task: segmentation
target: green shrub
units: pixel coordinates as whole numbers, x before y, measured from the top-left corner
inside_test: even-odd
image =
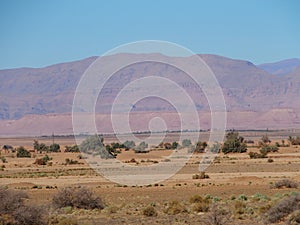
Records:
[[[34,150],[41,152],[48,152],[49,150],[49,146],[45,145],[47,144],[41,143],[40,143],[36,140],[35,139],[33,144]]]
[[[260,150],[262,152],[260,153],[267,152],[265,153],[274,152],[278,152],[279,148],[275,145],[263,145]]]
[[[231,131],[226,134],[226,139],[222,147],[222,151],[224,154],[231,153],[242,153],[247,151],[247,146],[245,142],[244,143],[244,138],[241,136],[239,136],[239,133],[235,131]]]
[[[248,201],[246,200],[248,199],[246,195],[242,194],[238,197],[238,200],[244,201]]]
[[[128,141],[128,140],[123,143],[123,144],[127,150],[132,149],[136,146],[134,141]]]
[[[148,145],[147,143],[143,141],[144,142],[141,142],[138,146],[134,147],[135,154],[136,153],[146,153],[150,151],[148,149],[147,151]]]
[[[251,159],[266,158],[267,156],[267,152],[263,151],[259,151],[262,153],[253,152],[249,152],[249,154],[248,154]]]
[[[76,152],[80,152],[79,146],[78,145],[75,145],[71,146],[65,146],[65,148],[64,152],[74,152],[72,153]]]
[[[182,140],[182,147],[188,147],[192,145],[192,144],[191,140],[187,139],[183,139],[185,140]]]
[[[17,148],[17,156],[18,158],[22,158],[26,157],[30,158],[31,156],[30,152],[26,150],[23,146],[21,146]]]
[[[53,144],[49,146],[50,153],[51,152],[60,152],[60,145],[56,143],[53,143]]]
[[[104,140],[101,136],[101,139],[96,133],[95,135],[87,137],[79,146],[81,152],[82,151],[84,153],[96,155],[100,155],[100,157],[106,159],[110,158],[114,158],[115,156],[105,148],[104,143],[103,144]]]
[[[4,156],[0,157],[0,158],[3,163],[7,163],[7,161],[5,157]]]
[[[268,201],[271,199],[269,197],[265,195],[260,193],[257,193],[253,195],[252,198],[254,201]]]

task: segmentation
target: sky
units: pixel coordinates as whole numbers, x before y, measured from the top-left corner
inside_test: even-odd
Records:
[[[300,58],[300,0],[212,0],[168,1],[128,0],[124,1],[78,0],[0,0],[0,69],[23,67],[42,67],[56,63],[72,61],[103,54],[113,48],[131,42],[145,40],[160,40],[172,42],[183,46],[196,53],[216,54],[231,58],[247,60],[257,64],[277,61],[290,58]]]

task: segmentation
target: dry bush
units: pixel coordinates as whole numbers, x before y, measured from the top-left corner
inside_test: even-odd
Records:
[[[246,209],[246,203],[242,201],[238,200],[239,201],[236,201],[234,205],[235,211],[236,214],[240,214],[240,215],[245,213]]]
[[[29,205],[24,205],[24,199],[29,197],[23,192],[1,188],[0,188],[0,224],[15,225],[43,225],[47,223],[46,221],[47,219],[45,215],[44,211],[41,207]]]
[[[42,225],[47,224],[47,220],[45,217],[45,213],[42,207],[30,205],[31,206],[24,206],[19,208],[15,210],[14,215],[14,217],[16,221],[15,225]]]
[[[296,225],[300,224],[300,210],[297,210],[293,212],[289,217],[287,223],[287,225]]]
[[[196,194],[197,195],[193,195],[190,199],[190,203],[194,203],[203,202],[204,200],[202,197]]]
[[[210,203],[209,199],[204,199],[200,196],[199,195],[195,195],[190,198],[190,203],[192,203],[192,210],[196,212],[207,212],[209,209]]]
[[[119,207],[112,205],[107,207],[106,206],[105,211],[109,214],[117,213],[119,209]]]
[[[268,158],[267,162],[269,163],[273,163],[274,161],[272,158]]]
[[[0,224],[3,225],[11,225],[15,224],[15,221],[12,215],[6,214],[0,214]]]
[[[274,183],[274,184],[270,187],[279,189],[282,188],[298,188],[299,184],[295,181],[287,179],[282,179],[284,180],[280,180]]]
[[[290,196],[286,198],[285,198],[269,209],[266,215],[267,222],[274,223],[275,223],[281,220],[285,217],[294,212],[295,211],[300,209],[300,194],[298,194],[296,195]]]
[[[206,174],[204,174],[206,173],[202,171],[202,172],[199,173],[201,174],[194,174],[192,177],[192,179],[207,179],[210,177]]]
[[[208,225],[226,225],[231,223],[230,218],[230,212],[226,209],[216,204],[213,204],[208,212],[203,219],[203,224]]]
[[[102,209],[104,208],[104,204],[100,198],[96,196],[95,195],[92,191],[84,187],[66,187],[59,191],[53,198],[53,205],[58,208],[61,208],[69,206],[77,208],[88,209]]]
[[[209,202],[197,202],[199,203],[194,203],[192,207],[192,210],[195,212],[208,212],[210,204]]]
[[[76,220],[71,218],[63,217],[60,218],[56,217],[57,218],[53,218],[50,223],[52,225],[79,225],[79,224]]]
[[[51,158],[47,155],[46,155],[42,158],[37,158],[34,163],[34,164],[41,165],[47,165],[47,163],[50,159],[51,160],[53,159]]]
[[[67,158],[65,160],[65,165],[71,165],[82,164],[84,163],[79,162],[79,161]]]
[[[2,187],[0,187],[0,200],[1,198],[0,205],[0,214],[13,214],[14,211],[19,208],[23,206],[24,206],[24,199],[28,197],[26,193],[20,191],[16,191],[8,189],[6,189]]]
[[[143,215],[150,217],[157,216],[157,212],[154,207],[150,205],[151,206],[147,206],[147,207],[143,209]]]
[[[172,201],[170,202],[169,202],[167,207],[164,212],[169,215],[175,215],[180,213],[187,212],[186,208],[180,203],[177,201]]]

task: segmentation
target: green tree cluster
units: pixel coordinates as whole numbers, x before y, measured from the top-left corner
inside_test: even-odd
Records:
[[[81,152],[88,154],[96,155],[100,155],[100,157],[106,159],[115,157],[115,155],[107,149],[106,148],[104,144],[104,140],[103,137],[100,137],[96,134],[86,138],[80,145],[79,147]]]
[[[30,158],[31,156],[30,152],[26,150],[23,146],[21,146],[17,148],[17,158]]]
[[[238,135],[240,134],[236,131],[231,131],[226,134],[226,139],[222,147],[222,152],[226,154],[229,153],[243,153],[247,151],[247,146],[245,142],[244,143],[244,138],[241,136]]]

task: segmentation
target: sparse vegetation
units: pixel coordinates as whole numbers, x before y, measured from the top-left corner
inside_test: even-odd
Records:
[[[75,180],[82,179],[86,185],[98,176],[82,159],[87,156],[77,152],[76,145],[71,145],[69,140],[64,142],[58,142],[63,146],[68,143],[67,151],[46,153],[46,151],[38,151],[28,150],[33,159],[17,159],[15,154],[11,151],[2,151],[0,158],[0,179],[4,178],[10,188],[25,190],[34,198],[33,202],[41,202],[36,198],[48,192],[53,198],[51,206],[31,206],[33,200],[23,200],[23,206],[9,214],[0,214],[0,224],[20,225],[25,223],[17,223],[15,212],[19,215],[18,220],[31,224],[28,214],[33,213],[38,215],[37,220],[42,220],[41,224],[54,225],[97,224],[102,222],[107,224],[122,223],[132,223],[143,220],[147,223],[153,221],[160,224],[164,223],[201,224],[264,224],[261,220],[266,219],[265,224],[271,224],[269,218],[277,204],[285,199],[296,195],[295,189],[298,185],[298,176],[293,174],[298,169],[299,159],[299,152],[297,146],[285,147],[285,143],[276,138],[272,143],[263,144],[259,147],[255,145],[250,145],[252,152],[248,155],[254,154],[254,158],[267,158],[260,160],[248,160],[246,154],[234,155],[220,155],[214,159],[214,165],[210,171],[211,179],[201,180],[210,177],[206,174],[199,172],[195,174],[194,169],[198,167],[202,155],[193,154],[180,176],[186,172],[190,175],[184,180],[177,180],[172,178],[164,184],[158,183],[147,185],[115,185],[100,181],[96,188],[98,193],[103,193],[108,205],[102,213],[99,211],[105,206],[101,200],[102,207],[88,205],[94,201],[85,201],[90,197],[76,191],[82,187],[73,187],[56,198],[56,201],[61,201],[61,207],[54,203],[55,196],[63,190],[58,182],[65,179],[66,185],[73,184]],[[106,151],[118,155],[118,159],[124,162],[135,164],[141,167],[164,161],[174,162],[177,158],[172,158],[172,150],[175,144],[167,138],[168,142],[162,142],[159,147],[146,149],[151,154],[133,154],[134,149],[126,153],[127,146],[118,143],[109,138],[108,144],[103,145]],[[288,209],[281,207],[277,211],[288,212],[277,221],[282,224],[293,225],[299,222],[300,209]],[[184,150],[181,145],[176,152],[185,151],[199,147],[199,152],[210,152],[212,147],[201,148],[203,142],[198,142]],[[260,190],[267,185],[280,190],[269,189],[260,194],[255,194],[256,184]],[[224,182],[217,179],[228,173],[236,173]],[[34,182],[34,178],[41,178],[44,182],[49,176],[49,183]],[[236,191],[242,184],[245,188],[245,194],[241,191]],[[221,149],[222,144],[216,143],[216,153]],[[222,191],[219,196],[209,195],[219,190]],[[19,178],[27,178],[25,182],[14,182]],[[209,158],[205,154],[203,162],[210,162]],[[38,165],[52,165],[52,167],[39,166],[33,165],[33,161]],[[91,191],[94,199],[100,197]],[[52,140],[43,139],[48,145]],[[278,151],[272,146],[280,148],[280,152],[272,153]],[[244,175],[249,170],[253,175]],[[21,141],[11,143],[18,146]],[[9,161],[4,165],[3,157]],[[37,207],[41,209],[39,215],[36,211]],[[275,172],[271,174],[262,174],[270,171]],[[117,190],[113,188],[119,189],[121,193],[116,195]],[[155,192],[160,193],[159,197],[152,193]],[[71,164],[79,164],[75,166],[64,166]],[[6,170],[1,171],[2,165]],[[230,191],[234,189],[234,194]],[[275,193],[271,197],[270,193]]]

